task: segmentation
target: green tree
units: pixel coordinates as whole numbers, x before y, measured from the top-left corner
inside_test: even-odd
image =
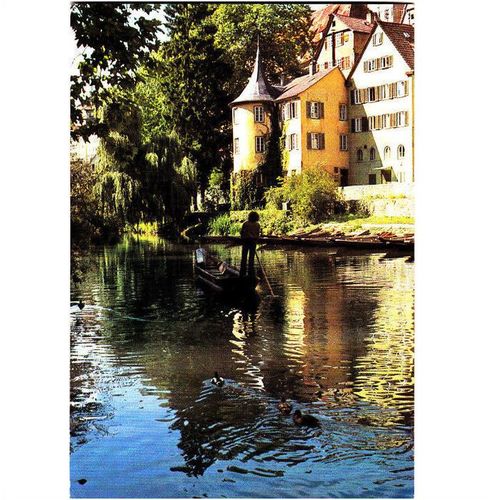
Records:
[[[179,138],[182,150],[197,166],[197,182],[202,194],[206,188],[210,171],[219,165],[230,143],[230,130],[228,126],[230,117],[229,100],[224,88],[224,83],[230,76],[230,67],[224,60],[222,50],[215,47],[214,42],[216,29],[211,21],[211,15],[216,7],[212,4],[170,4],[165,6],[166,24],[170,38],[162,49],[163,61],[160,66],[166,99],[170,108],[169,123]]]
[[[259,35],[261,55],[265,64],[266,72],[271,81],[278,82],[281,74],[285,74],[289,76],[297,76],[301,73],[300,64],[300,58],[311,49],[311,35],[309,31],[311,10],[308,5],[291,3],[279,4],[240,3],[242,4],[222,3],[217,6],[212,16],[212,20],[217,29],[215,36],[215,45],[224,51],[226,61],[230,64],[233,70],[233,77],[228,81],[227,92],[235,98],[246,84],[252,71],[255,58],[257,34]]]
[[[161,23],[158,19],[147,18],[160,8],[154,4],[132,3],[86,3],[74,2],[71,7],[71,24],[80,54],[76,74],[71,76],[71,117],[73,137],[81,136],[85,138],[94,133],[103,135],[105,124],[93,120],[92,113],[86,113],[86,110],[98,110],[109,97],[109,90],[113,87],[118,86],[123,89],[133,87],[137,80],[137,69],[141,63],[147,61],[148,53],[158,45],[158,36]]]

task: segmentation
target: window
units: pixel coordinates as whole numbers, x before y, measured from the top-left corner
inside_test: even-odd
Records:
[[[385,56],[381,58],[380,59],[379,69],[386,69],[391,67],[392,65],[392,56]]]
[[[255,149],[256,153],[264,153],[265,151],[265,136],[256,136],[255,139]]]
[[[348,57],[342,57],[337,59],[336,64],[341,70],[350,69],[351,67],[351,59],[348,55]]]
[[[353,125],[354,124],[352,132],[361,132],[362,130],[362,118],[354,118],[352,121]]]
[[[368,102],[373,102],[376,100],[375,91],[375,87],[371,87],[367,89],[368,91]]]
[[[360,147],[357,151],[357,160],[358,162],[362,162],[363,160],[363,151]]]
[[[324,69],[328,69],[329,65],[328,61],[327,63],[326,61],[324,64]]]
[[[239,138],[235,138],[234,141],[234,153],[235,155],[239,154],[240,150],[239,149]]]
[[[327,50],[328,48],[328,38],[325,38],[324,43],[324,50]]]
[[[344,35],[344,33],[336,33],[335,36],[335,46],[337,47],[341,46],[345,43],[346,39],[346,38]],[[348,40],[348,35],[347,37],[347,42]]]
[[[307,134],[308,144],[308,149],[318,150],[323,149],[324,149],[325,145],[325,142],[324,133],[309,133]]]
[[[389,56],[385,56],[375,59],[371,59],[364,62],[364,72],[370,72],[375,71],[381,69],[386,69],[392,67],[393,58],[390,54]]]
[[[385,114],[383,115],[382,116],[382,128],[389,128],[390,124],[390,116],[389,114]]]
[[[376,184],[376,174],[369,174],[368,177],[368,183],[369,185],[373,185]]]
[[[397,151],[397,155],[398,159],[403,159],[405,156],[405,147],[403,145],[399,145]]]
[[[237,107],[233,108],[232,113],[233,120],[233,124],[236,125],[240,122],[238,122],[238,117],[239,113],[237,113],[238,109],[239,108],[235,108]]]
[[[340,150],[345,151],[349,150],[348,149],[347,135],[341,134],[340,137]]]
[[[376,46],[381,45],[383,42],[383,32],[379,32],[381,33],[375,33],[373,37],[373,45]]]
[[[281,121],[285,121],[286,119],[286,104],[281,104],[280,107],[280,113]]]
[[[298,149],[297,133],[296,135],[295,133],[288,136],[287,137],[287,149],[290,150]]]
[[[372,59],[372,60],[365,61],[364,66],[365,72],[369,72],[374,71],[377,69],[377,64],[376,66],[377,61],[376,59]]]
[[[348,119],[347,116],[347,105],[345,104],[340,104],[339,109],[339,118],[341,121],[345,121]]]
[[[402,97],[407,95],[408,94],[407,89],[407,82],[405,81],[401,81],[396,83],[396,96],[398,97]]]
[[[370,160],[373,161],[376,159],[376,151],[374,147],[371,147],[370,150]]]
[[[397,127],[401,127],[406,126],[407,122],[407,112],[405,111],[401,111],[403,112],[397,112],[395,115],[395,126]]]
[[[296,118],[297,116],[297,102],[290,102],[289,105],[289,118],[292,119]]]
[[[254,121],[257,122],[264,122],[264,113],[263,106],[254,106]]]
[[[384,150],[384,159],[387,160],[391,158],[391,148],[388,146],[386,146]]]
[[[308,118],[319,119],[324,117],[324,104],[321,102],[307,102],[306,104],[308,112],[307,111],[307,116]]]
[[[360,104],[361,102],[361,98],[360,91],[359,89],[355,89],[351,91],[351,104]]]

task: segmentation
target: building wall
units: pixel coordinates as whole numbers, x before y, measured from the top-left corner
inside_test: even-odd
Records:
[[[272,107],[268,104],[264,104],[264,123],[255,122],[254,117],[254,106],[261,105],[258,103],[244,103],[232,108],[236,110],[237,116],[236,124],[233,120],[233,150],[234,172],[237,173],[243,170],[251,170],[256,168],[265,158],[265,153],[256,153],[255,148],[255,137],[259,135],[265,135],[269,137],[271,129],[271,115]],[[239,154],[234,153],[235,138],[239,138]]]
[[[326,48],[324,42],[321,50],[316,60],[317,68],[319,70],[323,70],[335,66],[338,59],[345,57],[350,57],[350,66],[341,70],[346,78],[355,62],[355,47],[359,37],[363,33],[354,33],[349,27],[339,20],[335,18],[334,19],[335,26],[331,27],[326,37]],[[333,47],[335,40],[335,33],[342,32],[348,33],[348,41],[342,45]],[[366,35],[363,39],[366,40]]]
[[[349,184],[369,184],[369,174],[376,175],[376,184],[384,182],[382,171],[376,169],[382,167],[388,168],[392,166],[392,182],[413,182],[413,78],[405,74],[411,70],[384,32],[382,45],[374,46],[371,39],[362,57],[351,78],[349,90],[366,88],[401,81],[407,81],[408,95],[369,103],[349,105],[349,119],[408,111],[408,125],[403,127],[382,129],[349,134],[349,145],[350,161]],[[391,68],[368,72],[364,72],[364,61],[388,55],[393,55],[393,64]],[[402,144],[405,148],[405,157],[397,160],[397,147]],[[391,148],[391,159],[384,159],[384,150],[387,145]],[[376,158],[373,162],[369,158],[370,147],[375,147]],[[357,158],[357,151],[360,147],[363,152],[363,161],[359,162]],[[374,34],[379,34],[383,30],[378,26]]]
[[[298,111],[296,118],[285,120],[282,124],[282,137],[284,138],[293,134],[297,134],[297,149],[289,150],[285,147],[282,154],[282,159],[283,169],[290,175],[293,173],[300,173],[302,166],[302,150],[301,146],[302,140],[302,128],[301,124],[302,120],[302,114],[300,111],[301,107],[300,98],[287,100],[287,102],[296,102]]]
[[[282,125],[283,136],[296,133],[298,137],[298,149],[290,151],[286,150],[283,156],[283,167],[288,175],[299,174],[305,170],[317,167],[324,169],[338,180],[339,168],[347,169],[349,165],[349,152],[340,150],[340,134],[348,135],[348,121],[340,121],[340,104],[347,104],[347,91],[344,77],[339,69],[335,69],[299,95],[300,110],[298,118],[286,120]],[[324,149],[307,149],[307,133],[324,133],[325,143]],[[316,102],[323,102],[324,108],[324,118],[316,119],[307,117],[307,102]],[[286,101],[286,103],[298,99],[294,98]]]
[[[339,121],[339,108],[341,103],[347,103],[347,90],[345,86],[345,80],[340,70],[335,69],[316,83],[316,84],[300,94],[301,105],[300,109],[301,119],[301,140],[300,144],[302,152],[302,171],[319,166],[333,175],[336,168],[349,168],[349,152],[340,150],[340,134],[348,134],[348,121]],[[307,149],[307,135],[311,132],[325,133],[325,149],[321,150]],[[320,119],[307,118],[306,105],[307,101],[319,101],[324,103],[324,118]]]

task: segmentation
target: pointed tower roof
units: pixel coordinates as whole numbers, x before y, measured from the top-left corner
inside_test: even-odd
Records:
[[[274,93],[272,87],[268,84],[263,71],[260,55],[259,39],[257,41],[257,50],[256,57],[252,74],[245,88],[239,96],[230,104],[232,105],[240,103],[257,102],[274,102],[272,95]]]

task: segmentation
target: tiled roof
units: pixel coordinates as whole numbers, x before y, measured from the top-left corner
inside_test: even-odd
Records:
[[[273,102],[273,96],[276,96],[276,91],[267,81],[264,74],[261,62],[259,45],[257,45],[257,50],[256,57],[252,74],[245,88],[242,92],[231,104],[247,102],[267,102],[265,101]]]
[[[378,23],[389,38],[410,68],[414,70],[414,27],[410,25],[395,23],[380,21]]]
[[[317,72],[312,75],[307,74],[292,80],[289,84],[285,86],[283,93],[276,100],[277,102],[285,100],[296,96],[306,90],[328,74],[339,67],[334,67],[327,70]]]
[[[328,23],[331,14],[338,14],[346,16],[350,15],[351,8],[351,4],[330,4],[325,7],[321,9],[314,11],[311,15],[311,25],[310,29],[314,34],[313,43],[317,43],[321,38],[321,33],[326,27]]]
[[[368,24],[366,18],[362,19],[336,14],[335,17],[345,24],[354,31],[359,32],[370,33],[372,28],[373,24]]]

